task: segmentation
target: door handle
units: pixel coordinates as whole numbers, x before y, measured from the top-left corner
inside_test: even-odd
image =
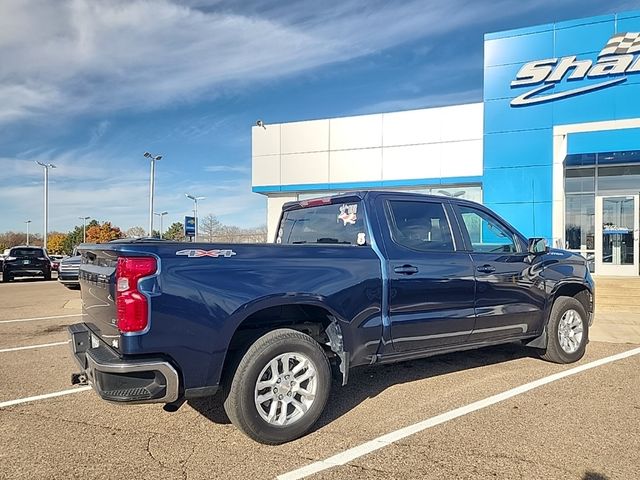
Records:
[[[418,272],[419,271],[417,267],[416,266],[405,264],[407,265],[397,266],[393,269],[395,273],[407,275],[412,275]]]
[[[491,273],[495,272],[496,268],[490,265],[486,264],[486,265],[479,266],[477,267],[477,271],[483,273]]]

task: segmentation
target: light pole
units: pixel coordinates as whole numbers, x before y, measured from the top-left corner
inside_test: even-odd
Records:
[[[149,152],[145,152],[143,156],[151,160],[150,184],[149,205],[149,237],[153,237],[153,219],[154,187],[155,166],[155,162],[160,160],[163,157],[160,155],[153,155]]]
[[[29,225],[32,221],[31,220],[27,220],[23,223],[26,223],[26,245],[29,246]]]
[[[166,215],[169,213],[166,211],[158,213],[154,212],[154,215],[156,215],[160,217],[160,237],[162,240],[163,230],[163,219],[164,215]]]
[[[36,163],[44,168],[44,229],[43,236],[44,248],[47,249],[48,223],[48,179],[49,169],[57,168],[54,164],[50,163],[43,163],[37,160]]]
[[[87,220],[91,217],[87,216],[85,217],[77,217],[82,220],[83,220],[83,243],[86,243],[86,220]]]
[[[194,202],[194,206],[195,228],[195,233],[194,242],[197,242],[198,230],[198,215],[197,211],[198,201],[201,200],[205,199],[207,197],[202,196],[196,197],[196,196],[185,193],[185,196],[189,199],[193,200]]]

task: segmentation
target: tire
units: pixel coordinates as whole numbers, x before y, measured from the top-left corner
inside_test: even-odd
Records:
[[[300,437],[307,433],[318,419],[325,407],[331,386],[331,367],[322,347],[308,335],[291,329],[279,329],[270,332],[256,340],[242,357],[232,378],[227,384],[224,408],[231,422],[244,433],[255,441],[270,445],[282,444]],[[315,396],[306,394],[315,391]],[[259,390],[259,379],[263,385]],[[259,398],[264,398],[263,402],[259,403]]]
[[[547,327],[547,346],[541,357],[548,361],[563,364],[576,362],[583,357],[588,341],[588,316],[583,304],[573,297],[558,297],[553,304]]]
[[[46,281],[50,281],[52,279],[52,275],[50,271],[47,274],[45,271],[44,276],[44,280]]]
[[[9,274],[5,273],[3,273],[2,280],[3,283],[7,283],[11,281],[11,278]]]

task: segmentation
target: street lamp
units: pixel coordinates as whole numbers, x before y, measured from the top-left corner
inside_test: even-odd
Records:
[[[85,217],[77,217],[82,220],[83,220],[83,243],[86,243],[86,220],[87,220],[91,217],[87,216]]]
[[[49,169],[57,168],[54,164],[50,163],[43,163],[39,161],[36,161],[37,164],[43,167],[44,171],[44,229],[43,236],[44,248],[47,248],[48,222],[48,179]]]
[[[153,214],[154,192],[155,162],[160,160],[163,157],[160,155],[154,155],[148,152],[144,152],[144,157],[151,159],[150,185],[149,206],[149,237],[152,237],[153,233]]]
[[[154,212],[154,215],[156,215],[160,217],[160,237],[162,240],[163,230],[163,216],[169,213],[166,211],[158,213]]]
[[[26,245],[29,246],[29,224],[33,221],[29,220],[27,220],[23,223],[26,223],[26,230],[27,228],[26,235]]]
[[[207,197],[201,196],[198,197],[185,193],[185,196],[189,199],[193,200],[194,202],[194,206],[195,228],[195,236],[194,241],[197,242],[198,228],[198,216],[197,209],[198,201],[201,200],[205,199]]]

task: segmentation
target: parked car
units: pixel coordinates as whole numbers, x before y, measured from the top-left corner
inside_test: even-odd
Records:
[[[543,359],[560,363],[575,362],[584,355],[593,314],[593,282],[583,257],[566,251],[549,249],[542,238],[526,238],[496,214],[479,204],[455,198],[391,192],[361,192],[285,204],[275,244],[219,244],[135,241],[81,246],[80,280],[86,322],[69,326],[73,351],[82,371],[74,377],[76,384],[88,381],[104,400],[122,403],[165,403],[165,409],[176,409],[183,401],[223,391],[226,414],[241,431],[259,442],[279,445],[307,433],[326,406],[333,371],[346,384],[353,367],[388,363],[516,341],[538,349]]]
[[[70,289],[79,289],[80,285],[78,276],[81,259],[81,255],[77,255],[64,258],[60,261],[58,272],[58,281]]]
[[[23,246],[17,246],[10,249],[8,253],[4,258],[2,269],[3,277],[2,282],[10,282],[16,277],[26,277],[41,276],[46,280],[51,280],[51,262],[46,252],[42,247]]]
[[[53,271],[58,271],[60,262],[66,256],[62,255],[49,255],[49,256],[51,260],[51,267]]]

